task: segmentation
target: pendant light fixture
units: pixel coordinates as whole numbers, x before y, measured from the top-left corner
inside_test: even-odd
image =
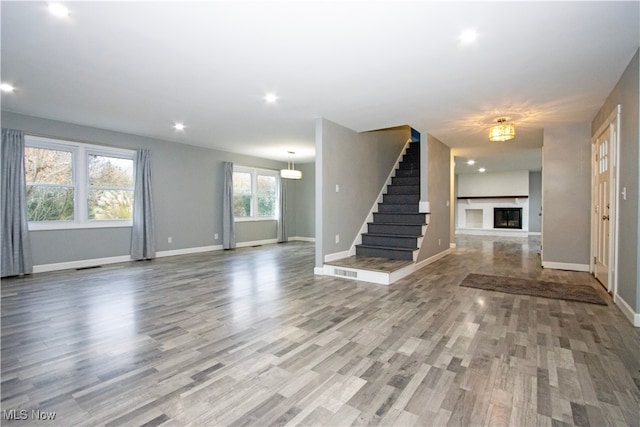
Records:
[[[293,156],[296,152],[288,151],[289,157],[287,168],[280,170],[280,174],[281,178],[288,179],[302,179],[302,172],[298,170],[295,170],[295,164],[293,160]]]
[[[489,141],[507,141],[515,138],[515,125],[511,123],[506,123],[507,119],[503,117],[497,119],[497,124],[489,128]]]

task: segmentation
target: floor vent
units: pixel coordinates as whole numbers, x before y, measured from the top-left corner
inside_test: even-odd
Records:
[[[95,269],[103,267],[101,265],[98,265],[94,266],[81,267],[74,269],[77,271],[92,269]]]
[[[338,276],[341,276],[351,278],[357,278],[357,271],[353,271],[340,269],[334,269],[334,274]]]

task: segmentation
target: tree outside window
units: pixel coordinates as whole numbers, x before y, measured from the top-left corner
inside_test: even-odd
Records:
[[[275,217],[276,213],[277,180],[278,179],[274,176],[257,175],[257,189],[258,211],[258,216],[265,217]]]
[[[280,183],[277,172],[273,171],[238,166],[234,167],[233,180],[234,202],[234,212],[236,220],[277,219],[279,184]]]
[[[236,217],[251,217],[252,213],[251,207],[252,203],[252,177],[250,173],[240,172],[233,172],[233,187],[234,209],[234,213]]]
[[[88,204],[89,220],[116,220],[131,219],[133,212],[133,163],[132,159],[126,159],[90,154],[88,158],[88,171],[89,181]]]
[[[29,147],[25,147],[25,164],[27,188],[27,208],[29,221],[70,221],[74,219],[74,201],[75,189],[73,183],[73,156],[71,151],[67,151]]]

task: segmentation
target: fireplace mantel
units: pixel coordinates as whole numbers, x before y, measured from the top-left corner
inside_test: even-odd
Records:
[[[487,235],[525,237],[528,235],[529,215],[529,203],[530,199],[528,195],[511,195],[509,196],[458,196],[456,201],[457,207],[456,230],[456,234]],[[510,228],[496,227],[494,221],[496,208],[501,209],[517,209],[520,213],[520,228]]]

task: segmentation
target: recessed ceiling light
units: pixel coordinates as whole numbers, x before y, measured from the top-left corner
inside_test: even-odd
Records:
[[[467,163],[469,165],[474,165],[475,163],[475,161],[473,160],[468,160]]]
[[[9,93],[14,92],[15,89],[11,84],[7,83],[1,83],[0,86],[0,90],[3,92],[7,92]]]
[[[487,170],[484,168],[479,168],[479,170],[477,170],[481,173],[483,173]]]
[[[174,126],[175,129],[179,131],[183,131],[185,128],[184,124],[180,123],[176,123]]]
[[[274,103],[276,102],[278,98],[276,94],[272,93],[267,93],[264,98],[267,103]]]
[[[59,3],[49,3],[48,7],[49,11],[49,12],[58,17],[63,18],[69,16],[69,11],[66,7]]]
[[[477,31],[474,29],[469,29],[462,32],[459,38],[460,42],[464,44],[468,44],[473,42],[477,40]]]

